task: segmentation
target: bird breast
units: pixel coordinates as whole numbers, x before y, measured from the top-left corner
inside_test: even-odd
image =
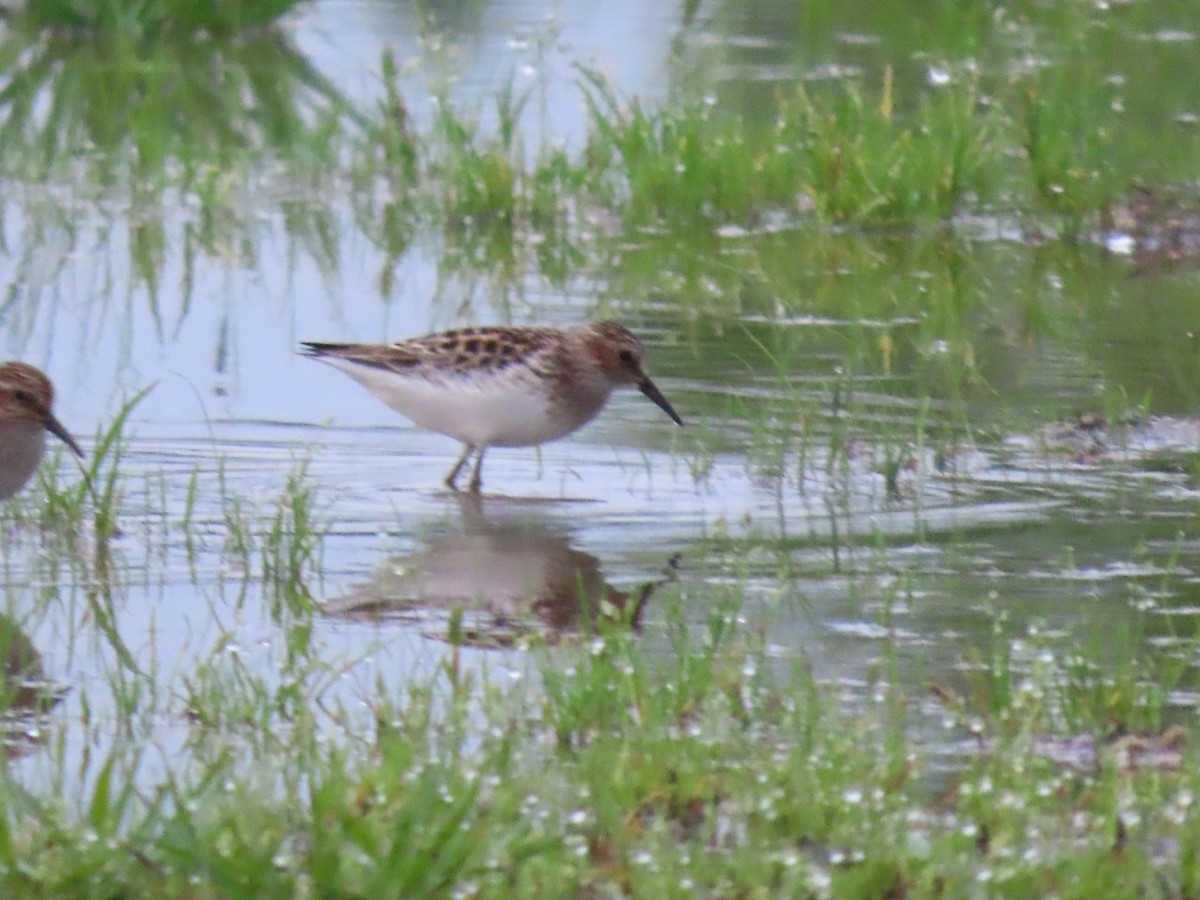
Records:
[[[578,384],[569,392],[543,374],[520,365],[476,372],[411,371],[402,374],[331,358],[326,360],[353,377],[385,403],[420,426],[474,446],[526,446],[553,440],[572,432],[594,417],[605,404],[611,390],[606,384]]]
[[[45,446],[45,430],[39,423],[19,420],[0,423],[0,500],[6,499],[22,488],[36,470]]]

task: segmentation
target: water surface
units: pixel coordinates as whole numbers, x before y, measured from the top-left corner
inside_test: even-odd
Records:
[[[491,257],[476,243],[420,231],[397,251],[364,223],[354,186],[284,184],[272,175],[270,142],[249,194],[230,187],[214,159],[209,180],[146,197],[119,184],[6,181],[0,334],[5,353],[42,365],[59,386],[58,417],[86,439],[141,387],[155,385],[130,419],[111,610],[115,633],[156,690],[141,686],[102,633],[81,546],[66,546],[13,516],[0,557],[8,613],[38,652],[44,678],[67,691],[46,719],[18,720],[79,759],[88,740],[111,741],[122,691],[134,690],[165,759],[187,740],[190,710],[237,665],[271,680],[296,677],[294,630],[305,617],[277,598],[237,547],[238,522],[256,536],[267,528],[294,472],[313,488],[324,539],[301,587],[320,606],[305,653],[337,669],[318,693],[329,706],[358,709],[378,678],[398,692],[447,656],[445,606],[484,589],[480,576],[449,585],[449,573],[489,569],[505,587],[483,608],[509,625],[522,571],[534,601],[573,572],[607,603],[652,589],[639,623],[648,647],[661,648],[665,604],[680,600],[697,623],[731,590],[745,597],[739,615],[762,626],[781,671],[799,662],[861,697],[876,681],[882,653],[895,654],[895,675],[916,695],[931,681],[950,683],[1005,630],[1112,636],[1113,653],[1190,653],[1198,569],[1192,456],[1199,403],[1193,265],[1143,266],[1099,228],[1074,241],[1051,240],[1033,216],[998,209],[920,230],[830,229],[794,221],[632,235],[599,226],[566,269],[548,269],[534,252]],[[378,102],[381,51],[394,53],[416,122],[444,101],[477,108],[486,128],[499,82],[531,94],[520,123],[528,145],[581,143],[587,118],[573,63],[602,69],[623,95],[663,104],[691,95],[768,122],[780,86],[894,71],[898,90],[930,90],[976,66],[988,90],[1027,67],[1052,71],[1074,59],[1054,15],[1031,3],[973,19],[960,36],[928,32],[928,18],[842,7],[782,29],[783,13],[766,3],[685,18],[645,6],[584,5],[474,4],[421,14],[405,3],[314,2],[291,20],[282,57],[315,68],[327,85],[297,75],[288,84],[313,105]],[[299,340],[383,341],[466,323],[568,323],[600,315],[621,320],[646,340],[650,373],[689,424],[679,430],[635,391],[617,395],[595,424],[545,448],[490,451],[483,503],[469,510],[440,484],[458,449],[452,440],[417,430],[340,374],[296,355]],[[1181,67],[1192,62],[1198,20],[1184,3],[1081,12],[1088,40],[1109,46],[1106,103],[1122,102],[1131,126],[1119,154],[1145,154],[1148,135],[1166,134],[1164,152],[1145,158],[1147,178],[1176,179],[1199,96]],[[491,677],[534,678],[527,633],[463,648],[464,663]],[[398,600],[398,615],[348,616],[346,598]],[[25,765],[51,779],[55,763],[20,740]],[[543,635],[577,627],[557,613],[532,623]]]

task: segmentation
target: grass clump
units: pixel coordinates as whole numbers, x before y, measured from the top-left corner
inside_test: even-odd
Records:
[[[825,95],[817,95],[802,85],[781,97],[770,125],[754,125],[703,100],[651,112],[635,99],[623,105],[602,77],[584,69],[582,79],[592,127],[586,157],[602,174],[596,181],[605,186],[607,202],[624,204],[626,219],[639,224],[695,220],[751,222],[772,211],[791,217],[812,212],[825,222],[902,222],[953,215],[967,197],[980,194],[989,157],[987,139],[993,127],[989,114],[980,112],[976,87],[971,81],[924,96],[907,115],[896,110],[889,70],[877,101],[872,103],[854,81],[841,84]]]
[[[345,188],[359,229],[385,253],[379,281],[385,295],[394,289],[395,267],[422,234],[438,235],[441,267],[497,270],[511,283],[535,265],[556,284],[571,278],[612,230],[642,240],[649,231],[684,233],[805,226],[905,229],[954,227],[959,220],[1028,208],[1052,221],[1046,231],[1077,238],[1108,209],[1122,181],[1111,152],[1115,124],[1103,83],[1079,103],[1072,76],[1055,69],[999,85],[964,65],[939,85],[898,83],[887,65],[877,75],[783,85],[764,109],[733,108],[713,94],[654,106],[636,97],[625,99],[594,70],[578,68],[581,100],[587,110],[587,136],[579,148],[552,140],[528,144],[533,93],[502,86],[482,110],[464,110],[440,95],[431,118],[422,124],[401,89],[402,72],[390,53],[381,58],[382,96],[365,111],[354,107],[274,28],[229,40],[181,41],[170,35],[140,41],[106,35],[34,41],[18,27],[0,41],[0,58],[12,63],[11,86],[0,94],[0,173],[39,184],[50,178],[105,199],[115,190],[130,206],[128,245],[137,279],[155,292],[168,255],[171,210],[198,210],[182,236],[190,273],[197,253],[254,262],[264,201],[278,210],[289,235],[331,276],[338,266],[339,223],[327,200]],[[35,232],[56,210],[31,211]],[[74,216],[55,226],[75,231]]]

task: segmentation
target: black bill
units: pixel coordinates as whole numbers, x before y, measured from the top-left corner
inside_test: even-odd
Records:
[[[638,387],[641,392],[667,413],[676,424],[683,426],[683,421],[675,411],[671,405],[649,378],[646,378],[638,383]]]
[[[71,435],[54,416],[52,413],[47,412],[45,418],[44,424],[46,429],[59,438],[80,458],[84,458],[84,454]]]

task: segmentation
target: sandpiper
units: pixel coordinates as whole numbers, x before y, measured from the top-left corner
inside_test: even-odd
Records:
[[[635,386],[681,426],[683,422],[643,369],[644,348],[629,330],[615,322],[599,321],[563,328],[490,326],[458,329],[388,344],[345,344],[304,342],[305,354],[339,368],[416,424],[461,441],[466,447],[444,481],[454,491],[458,476],[473,454],[477,454],[468,490],[480,492],[483,455],[490,446],[528,446],[554,440],[574,431],[599,414],[615,387]]]
[[[37,368],[19,361],[0,362],[0,501],[9,498],[22,488],[34,473],[45,449],[45,432],[49,431],[63,441],[78,456],[83,456],[79,446],[52,413],[53,388],[49,379]]]

